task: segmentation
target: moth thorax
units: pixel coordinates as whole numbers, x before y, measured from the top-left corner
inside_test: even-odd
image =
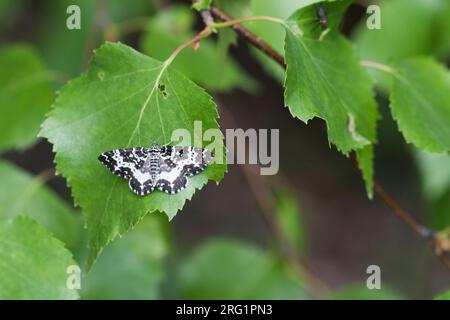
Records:
[[[154,143],[151,145],[150,152],[153,153],[159,153],[159,148],[158,144]]]

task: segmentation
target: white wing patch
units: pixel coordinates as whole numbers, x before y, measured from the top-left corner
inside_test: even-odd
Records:
[[[143,166],[149,154],[149,148],[140,148],[117,149],[110,151],[105,152],[101,154],[97,159],[110,169],[109,170],[115,174],[127,179],[135,175],[137,169]]]

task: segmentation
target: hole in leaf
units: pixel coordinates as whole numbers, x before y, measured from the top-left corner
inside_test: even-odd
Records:
[[[160,83],[158,86],[159,91],[161,92],[164,98],[167,98],[169,94],[168,93],[166,90],[166,88],[164,84]]]

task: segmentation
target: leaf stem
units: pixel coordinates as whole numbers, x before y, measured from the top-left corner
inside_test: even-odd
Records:
[[[287,29],[288,27],[284,20],[269,16],[248,16],[246,17],[242,17],[238,19],[233,19],[222,22],[210,24],[212,25],[209,26],[219,29],[232,26],[246,22],[255,21],[267,21],[279,24],[285,26]]]
[[[389,73],[394,74],[395,72],[395,70],[391,67],[387,65],[378,62],[367,60],[361,60],[360,63],[360,65],[376,69]]]
[[[171,55],[169,57],[164,63],[166,66],[164,69],[171,64],[176,57],[182,50],[191,45],[206,37],[207,37],[212,33],[212,29],[210,26],[206,26],[202,31],[192,38],[185,42],[175,49]]]

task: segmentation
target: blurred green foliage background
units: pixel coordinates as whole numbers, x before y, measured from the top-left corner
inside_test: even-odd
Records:
[[[86,257],[86,234],[79,208],[75,207],[64,178],[54,175],[52,150],[48,142],[35,138],[58,90],[69,80],[85,70],[94,49],[106,40],[123,42],[159,60],[164,60],[179,45],[200,30],[202,22],[197,12],[191,9],[189,1],[154,0],[52,1],[0,0],[0,222],[0,298],[160,299],[165,298],[209,299],[382,299],[433,298],[450,289],[450,274],[429,249],[392,215],[380,200],[367,200],[362,182],[346,159],[329,147],[319,121],[314,120],[308,127],[292,118],[283,107],[283,69],[227,29],[203,41],[198,50],[184,50],[172,65],[213,95],[222,114],[221,127],[281,128],[280,154],[282,179],[275,177],[263,178],[276,204],[274,217],[303,263],[305,270],[297,270],[274,243],[257,203],[239,166],[232,166],[220,186],[208,185],[169,223],[163,214],[150,214],[131,232],[115,240],[105,249],[89,274],[83,274],[79,293],[65,289],[54,290],[50,283],[65,287],[65,267],[73,258],[82,268]],[[450,155],[421,152],[405,144],[389,112],[385,92],[388,80],[378,72],[372,72],[379,90],[377,97],[381,114],[376,159],[376,175],[400,201],[424,223],[440,231],[450,226]],[[342,31],[353,40],[361,58],[388,63],[400,57],[431,55],[448,65],[450,61],[450,2],[445,0],[393,0],[381,2],[383,30],[370,31],[365,26],[365,6],[372,1],[355,1],[346,15]],[[297,0],[221,0],[214,3],[232,16],[269,15],[285,19],[301,6],[315,1]],[[247,27],[283,54],[284,31],[280,26],[252,21]],[[58,262],[20,252],[10,242],[18,237],[35,249],[53,252],[63,258]],[[368,290],[365,285],[367,265],[378,264],[382,270],[382,290]],[[31,264],[22,271],[34,268],[38,260],[41,270],[25,276],[27,285],[14,282],[17,276],[8,272],[8,263]],[[81,7],[81,30],[68,30],[66,9],[72,3]],[[33,290],[33,283],[47,283],[50,287]],[[226,122],[228,112],[237,123]],[[42,226],[26,219],[21,215],[29,216]]]

